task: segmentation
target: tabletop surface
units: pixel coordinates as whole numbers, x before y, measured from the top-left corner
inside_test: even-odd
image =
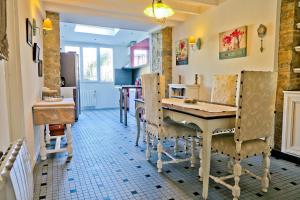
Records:
[[[164,98],[166,99],[162,99],[163,108],[167,110],[171,110],[191,115],[198,117],[207,119],[226,118],[232,118],[236,116],[237,107],[227,105],[223,105],[214,103],[199,101],[195,104],[184,103],[184,99],[170,98]],[[143,103],[144,101],[141,99],[136,99],[136,103],[137,102]]]
[[[42,101],[38,102],[33,105],[34,108],[43,107],[49,107],[56,106],[54,107],[65,106],[75,106],[74,100],[71,98],[64,98],[63,101],[57,102],[50,102]]]
[[[142,88],[142,86],[136,85],[120,85],[115,87],[120,89],[123,88],[121,89],[134,88]]]

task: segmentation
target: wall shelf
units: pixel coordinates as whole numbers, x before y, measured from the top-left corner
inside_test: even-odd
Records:
[[[188,98],[199,99],[199,93],[200,85],[196,85],[180,84],[169,84],[169,97],[172,98]]]
[[[295,68],[293,69],[294,73],[300,73],[300,68]]]
[[[300,52],[300,46],[298,46],[294,47],[294,48],[296,52]]]

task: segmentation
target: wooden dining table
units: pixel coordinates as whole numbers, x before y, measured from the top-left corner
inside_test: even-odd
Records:
[[[201,129],[201,135],[203,139],[203,145],[199,152],[200,162],[199,174],[200,178],[203,182],[203,188],[202,195],[204,199],[208,199],[209,178],[210,172],[211,150],[211,142],[213,133],[217,130],[222,129],[231,129],[235,127],[235,120],[237,108],[233,106],[223,105],[209,102],[199,101],[195,104],[184,103],[184,99],[166,98],[162,100],[163,112],[164,118],[169,118],[174,121],[179,122],[187,124],[193,124],[197,126]],[[137,140],[139,139],[140,131],[140,116],[139,114],[142,109],[144,109],[144,101],[140,99],[136,99],[136,109],[137,131]]]
[[[124,107],[124,125],[127,126],[127,121],[128,99],[128,90],[131,89],[141,89],[142,87],[138,85],[123,85],[119,86],[116,86],[117,89],[119,89],[120,97],[119,101],[120,111],[120,123],[123,123],[123,105]]]

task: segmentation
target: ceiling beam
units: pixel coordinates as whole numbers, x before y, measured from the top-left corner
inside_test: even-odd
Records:
[[[101,10],[124,13],[132,15],[135,14],[143,14],[144,8],[150,4],[149,0],[126,0],[128,1],[120,0],[113,1],[111,0],[85,0],[84,2],[79,0],[63,0],[65,1],[57,0],[44,0],[44,2],[62,4],[67,6],[68,5]],[[197,5],[192,6],[189,2],[190,0],[164,0],[168,5],[173,8],[176,14],[174,15],[182,15],[186,14],[191,15],[197,15],[201,14],[206,7],[211,4],[198,3],[199,0],[192,0],[190,1],[198,1]],[[186,19],[184,16],[184,19],[178,21],[182,21]],[[201,1],[210,1],[208,0],[200,0]],[[214,0],[209,0],[212,1]]]
[[[118,5],[103,1],[99,1],[95,2],[88,0],[83,4],[82,1],[74,0],[60,1],[62,0],[45,0],[45,9],[54,11],[59,8],[59,12],[63,13],[66,12],[72,12],[72,8],[73,9],[80,13],[80,10],[85,13],[89,14],[88,10],[97,15],[107,15],[116,18],[121,17],[121,19],[128,17],[132,19],[137,18],[138,20],[143,19],[152,21],[151,19],[143,14],[144,6],[138,6],[138,4],[134,4],[134,6],[127,6],[126,10],[125,8],[126,4],[122,1],[119,2]],[[187,16],[183,13],[179,13],[176,15],[172,16],[169,20],[177,22],[183,22]],[[187,9],[186,12],[190,12]],[[124,9],[119,9],[123,7]],[[196,12],[196,10],[193,11]]]
[[[101,19],[106,18],[112,19],[119,20],[123,23],[127,21],[131,23],[134,22],[141,24],[145,24],[154,26],[158,26],[159,24],[157,23],[152,19],[141,14],[141,16],[131,15],[126,14],[117,12],[108,11],[96,9],[86,8],[75,6],[61,4],[59,3],[45,2],[44,4],[45,10],[61,13],[66,16],[67,16],[65,20],[61,20],[64,22],[75,23],[79,23],[93,25],[101,25]],[[174,26],[183,20],[181,19],[168,19],[167,24],[169,26]],[[99,19],[99,23],[95,24],[95,20],[93,19],[95,19]],[[113,27],[116,28],[123,28],[121,24],[119,27]],[[90,21],[94,21],[91,24]],[[88,19],[92,19],[94,20],[90,20]]]
[[[218,0],[168,0],[171,1],[175,1],[187,4],[190,4],[204,6],[217,6],[219,2]],[[167,3],[167,0],[166,1]]]

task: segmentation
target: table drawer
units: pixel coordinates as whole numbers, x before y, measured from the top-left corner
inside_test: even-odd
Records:
[[[34,123],[35,125],[52,124],[70,124],[74,122],[75,120],[75,111],[74,107],[64,108],[48,108],[45,107],[41,108],[35,108],[33,109],[34,117]]]

